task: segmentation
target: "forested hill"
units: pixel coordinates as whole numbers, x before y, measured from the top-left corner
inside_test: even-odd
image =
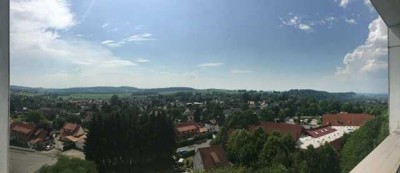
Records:
[[[146,89],[142,89],[140,88],[123,86],[119,87],[101,87],[103,86],[95,87],[83,87],[65,88],[61,89],[47,88],[37,88],[18,86],[11,85],[10,88],[12,92],[28,92],[39,93],[60,94],[103,94],[124,93],[130,93],[151,92],[157,92],[182,91],[186,91],[195,90],[195,89],[187,87],[176,87],[162,88]]]
[[[292,96],[293,96],[312,97],[319,100],[320,99],[334,98],[341,99],[345,99],[354,98],[357,94],[354,92],[333,93],[331,93],[324,91],[308,90],[310,89],[294,90],[295,89],[285,92],[285,93]]]

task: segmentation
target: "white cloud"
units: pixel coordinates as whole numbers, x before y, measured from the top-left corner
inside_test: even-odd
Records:
[[[233,74],[242,74],[251,73],[254,71],[246,70],[231,70],[230,72]]]
[[[217,67],[222,65],[225,63],[215,62],[217,63],[212,62],[214,63],[206,63],[196,65],[199,67]]]
[[[109,23],[105,23],[100,27],[104,28],[108,27],[110,24]]]
[[[288,26],[292,26],[298,29],[308,32],[312,31],[312,27],[310,26],[314,23],[312,22],[303,22],[300,17],[296,16],[292,16],[294,17],[287,18],[286,21],[284,18],[280,18],[280,19],[282,23],[283,24]]]
[[[298,25],[298,28],[301,30],[308,31],[312,31],[312,29],[309,25],[301,23],[301,24]]]
[[[351,0],[340,0],[340,2],[339,6],[344,7],[342,8],[346,8],[350,1]]]
[[[124,40],[125,41],[132,42],[136,42],[149,41],[154,40],[156,39],[152,38],[152,34],[148,33],[144,33],[146,34],[134,35],[133,35],[122,40]]]
[[[107,44],[115,42],[112,40],[104,40],[106,41],[102,41],[101,44]]]
[[[335,17],[331,16],[329,17],[327,17],[326,16],[325,21],[330,22],[336,21],[337,19]]]
[[[157,40],[152,37],[152,34],[148,33],[144,33],[144,34],[133,35],[129,37],[125,38],[122,39],[118,41],[110,40],[106,40],[102,42],[101,43],[111,48],[119,47],[123,46],[127,43],[130,42],[134,42],[136,44],[141,44],[142,42],[155,40]]]
[[[293,26],[294,25],[298,25],[300,23],[299,18],[298,16],[292,16],[294,17],[287,19],[289,20],[285,20],[281,18],[282,23],[285,25]]]
[[[380,78],[387,78],[387,65],[388,61],[387,50],[387,28],[380,17],[371,22],[369,25],[369,33],[368,37],[365,42],[365,43],[355,48],[353,52],[346,54],[343,60],[343,66],[337,68],[335,75],[336,78],[345,81],[361,81]]]
[[[351,18],[345,18],[345,22],[351,24],[357,24],[356,20]]]
[[[140,63],[146,63],[150,62],[150,60],[142,58],[138,58],[134,61]]]
[[[125,80],[115,78],[115,75],[125,75],[130,74],[133,69],[137,64],[128,60],[123,59],[114,55],[110,50],[101,46],[97,43],[91,42],[79,37],[65,39],[57,33],[61,30],[68,30],[76,24],[68,2],[64,0],[26,0],[22,1],[18,0],[10,0],[10,27],[11,83],[15,84],[33,86],[58,87],[67,87],[81,85],[104,85],[113,82],[122,82]],[[112,44],[107,39],[105,43]]]

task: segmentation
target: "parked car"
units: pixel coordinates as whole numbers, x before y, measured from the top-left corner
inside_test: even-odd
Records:
[[[48,151],[54,148],[54,146],[52,145],[46,145],[45,148],[46,151]]]

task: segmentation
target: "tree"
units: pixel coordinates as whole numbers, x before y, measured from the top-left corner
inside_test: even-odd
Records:
[[[341,172],[349,172],[364,158],[376,147],[380,144],[381,141],[387,137],[389,133],[388,126],[388,118],[386,112],[384,115],[376,117],[375,119],[368,121],[356,131],[352,133],[348,136],[341,152],[341,163],[340,161]]]
[[[98,172],[96,168],[96,166],[94,162],[75,158],[70,158],[65,156],[61,156],[58,160],[55,165],[49,166],[43,166],[39,171],[39,173],[73,173],[77,172],[82,173],[96,173]]]
[[[121,104],[121,102],[118,96],[119,95],[113,95],[111,98],[110,102],[112,106],[120,106]]]
[[[171,121],[163,111],[158,111],[154,110],[152,114],[140,116],[136,114],[122,114],[119,112],[115,112],[108,114],[96,114],[90,124],[85,147],[84,147],[86,159],[94,161],[98,167],[99,172],[171,172],[173,164],[172,155],[175,151],[176,147],[175,136],[175,132]]]
[[[29,113],[25,114],[25,121],[28,122],[34,123],[37,124],[42,124],[46,122],[47,122],[47,120],[41,112],[37,111],[33,111],[31,112],[27,112]]]
[[[255,142],[255,138],[250,133],[245,130],[236,130],[229,139],[228,143],[227,144],[227,152],[229,159],[235,163],[245,165],[250,165],[250,163],[255,162],[257,159],[257,152]]]

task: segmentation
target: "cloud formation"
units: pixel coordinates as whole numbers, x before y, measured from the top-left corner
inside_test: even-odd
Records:
[[[210,63],[206,63],[196,65],[199,67],[205,67],[203,68],[210,67],[217,67],[222,65],[225,63],[217,62],[214,62]]]
[[[356,20],[351,18],[345,18],[345,22],[351,24],[357,24]]]
[[[293,27],[306,32],[310,32],[314,31],[314,26],[319,26],[328,25],[328,27],[330,27],[335,23],[337,22],[337,18],[332,16],[328,16],[318,20],[309,20],[303,19],[306,17],[301,17],[294,15],[291,13],[290,12],[289,16],[280,18],[282,24],[284,25]]]
[[[299,29],[305,31],[309,32],[312,31],[312,28],[310,24],[307,24],[301,21],[303,20],[299,19],[301,18],[297,16],[291,16],[293,17],[285,18],[280,18],[281,22],[285,25],[294,27]]]
[[[150,60],[142,58],[137,58],[135,61],[135,62],[140,63],[146,63],[150,62]]]
[[[57,33],[62,30],[67,30],[76,25],[74,16],[70,9],[69,3],[64,0],[42,0],[38,1],[34,0],[10,0],[10,37],[11,83],[15,84],[33,86],[72,86],[89,84],[90,85],[103,84],[116,81],[115,77],[109,75],[120,75],[129,74],[132,67],[137,66],[134,62],[117,57],[109,50],[96,43],[91,42],[79,37],[65,39]],[[103,44],[109,44],[113,40],[105,40]],[[97,76],[103,76],[101,79]]]
[[[118,41],[110,40],[106,40],[100,43],[107,46],[111,48],[120,47],[124,45],[129,42],[133,42],[137,44],[147,41],[157,40],[152,37],[152,34],[148,33],[144,33],[144,34],[133,35],[122,39]]]
[[[388,65],[387,46],[387,27],[379,16],[369,24],[369,34],[364,44],[361,45],[355,48],[353,52],[346,54],[343,60],[343,66],[337,67],[335,75],[338,79],[345,80],[363,80],[377,78],[386,78]]]
[[[350,1],[351,0],[340,0],[339,6],[345,8],[346,8]]]

